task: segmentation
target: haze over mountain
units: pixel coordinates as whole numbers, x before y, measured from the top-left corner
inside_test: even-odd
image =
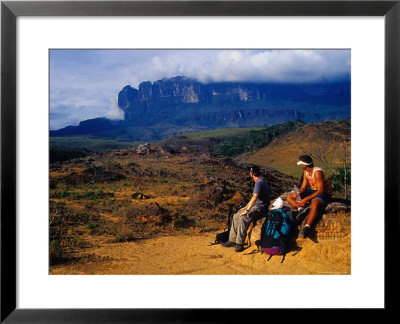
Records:
[[[328,120],[341,120],[350,118],[350,81],[330,82],[323,82],[308,84],[300,84],[261,82],[224,82],[202,83],[197,80],[183,76],[172,77],[152,82],[141,82],[137,89],[127,84],[118,94],[118,107],[124,114],[124,120],[111,120],[104,117],[85,120],[80,122],[79,126],[70,126],[54,131],[50,131],[50,136],[63,136],[88,135],[100,138],[127,140],[155,141],[174,135],[191,131],[232,127],[241,127],[271,125],[299,119],[309,122],[314,122]]]

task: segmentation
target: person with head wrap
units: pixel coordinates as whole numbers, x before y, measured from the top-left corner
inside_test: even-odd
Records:
[[[302,184],[299,190],[301,200],[299,202],[296,198],[296,193],[289,194],[287,197],[287,202],[295,209],[297,209],[298,213],[295,219],[300,223],[307,215],[306,224],[300,231],[299,235],[304,238],[309,236],[311,228],[321,208],[327,203],[330,198],[328,184],[326,180],[324,171],[320,167],[315,167],[312,158],[307,155],[299,156],[299,160],[296,164],[304,170]]]

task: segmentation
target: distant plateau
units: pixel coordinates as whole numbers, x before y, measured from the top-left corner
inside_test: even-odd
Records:
[[[101,139],[111,139],[121,141],[157,141],[188,132],[226,128],[252,127],[274,125],[300,119],[308,123],[312,122],[346,120],[350,119],[351,113],[351,104],[350,81],[345,81],[332,83],[300,84],[259,83],[243,82],[227,82],[203,84],[196,80],[182,76],[151,82],[142,82],[137,89],[129,85],[125,86],[118,94],[118,105],[124,114],[124,120],[112,120],[102,117],[81,121],[78,126],[70,126],[57,130],[50,130],[50,137],[81,136],[90,136]]]

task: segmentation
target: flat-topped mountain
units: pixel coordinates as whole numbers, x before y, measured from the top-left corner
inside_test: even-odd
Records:
[[[158,140],[189,131],[224,128],[272,125],[298,119],[310,122],[329,120],[350,119],[350,82],[307,84],[288,84],[266,83],[236,82],[204,83],[182,76],[168,78],[152,82],[147,81],[140,84],[137,89],[129,85],[125,86],[118,94],[118,105],[124,114],[124,120],[111,120],[104,118],[97,118],[83,121],[77,126],[71,126],[49,133],[52,136],[90,135],[101,138],[108,138],[124,140]]]

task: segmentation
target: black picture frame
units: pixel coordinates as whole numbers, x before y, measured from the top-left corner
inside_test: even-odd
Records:
[[[394,309],[395,290],[398,286],[396,268],[388,265],[397,254],[395,239],[399,237],[399,151],[400,57],[400,0],[388,1],[275,1],[259,1],[86,1],[2,1],[1,6],[1,322],[8,323],[127,323],[158,322],[162,323],[237,322],[244,310],[216,309],[211,310],[197,309],[17,309],[16,304],[17,297],[16,286],[16,195],[17,191],[16,176],[17,157],[16,152],[16,21],[18,16],[382,16],[385,20],[385,150],[384,188],[385,198],[385,311]],[[381,190],[373,187],[373,177],[382,173],[382,166],[371,166],[371,186],[371,190]],[[262,318],[265,314],[263,309],[251,310],[252,319]],[[220,298],[230,298],[222,293]]]

